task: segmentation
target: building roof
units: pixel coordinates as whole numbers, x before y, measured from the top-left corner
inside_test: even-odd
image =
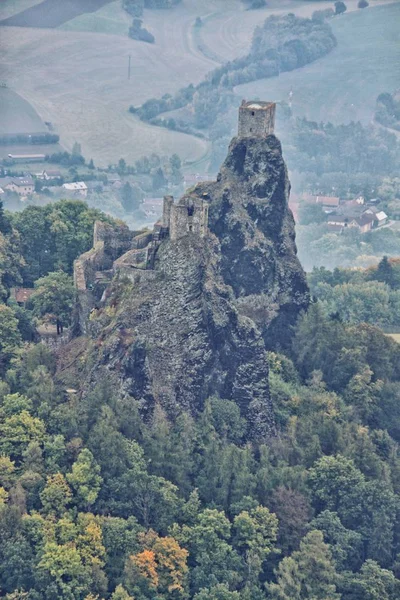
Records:
[[[17,186],[24,187],[29,186],[33,186],[34,184],[33,178],[30,176],[26,176],[24,177],[12,177],[8,185],[13,184]]]
[[[375,218],[380,221],[388,218],[388,216],[384,211],[380,211],[375,214]]]
[[[243,108],[247,108],[253,110],[267,110],[273,106],[274,104],[273,102],[263,101],[247,101],[243,100],[242,103],[241,107]]]
[[[358,216],[355,220],[360,227],[362,227],[368,224],[372,224],[374,220],[375,220],[373,215],[365,214],[364,214],[359,217]]]
[[[62,176],[62,172],[58,170],[48,170],[46,169],[42,172],[44,173],[48,176],[57,178]]]
[[[44,154],[8,154],[9,158],[16,159],[44,159],[46,155]]]
[[[340,198],[339,197],[321,196],[316,196],[316,203],[318,204],[322,204],[326,206],[339,206],[340,202]]]
[[[87,187],[85,183],[81,181],[81,182],[64,183],[62,187],[67,190],[74,191],[78,191],[87,190]]]
[[[33,288],[12,288],[11,290],[11,294],[17,303],[25,303],[35,291]]]

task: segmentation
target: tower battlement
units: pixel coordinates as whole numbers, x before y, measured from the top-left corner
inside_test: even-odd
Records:
[[[239,137],[265,137],[274,133],[275,122],[276,104],[272,102],[248,101],[243,100],[239,110],[239,124],[238,133]]]

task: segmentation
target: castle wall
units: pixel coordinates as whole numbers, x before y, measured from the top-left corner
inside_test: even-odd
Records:
[[[169,195],[164,197],[163,204],[163,212],[162,223],[164,227],[169,227],[170,225],[171,212],[173,204],[174,204],[174,197]]]
[[[203,237],[207,234],[208,228],[208,203],[196,197],[186,197],[181,200],[180,203],[171,207],[170,224],[170,240],[176,240],[190,233],[193,233]]]
[[[239,108],[239,126],[238,133],[239,137],[264,137],[274,133],[275,121],[276,105],[272,103],[265,107],[256,108],[257,104],[255,101],[252,108],[252,103],[246,103]]]
[[[104,250],[105,254],[110,256],[114,260],[131,248],[133,238],[135,233],[129,230],[127,226],[123,224],[116,226],[114,226],[106,222],[96,221],[94,227],[94,248],[98,242],[104,242]]]

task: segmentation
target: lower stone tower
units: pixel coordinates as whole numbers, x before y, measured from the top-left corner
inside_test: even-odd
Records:
[[[208,214],[209,206],[206,198],[200,198],[189,194],[180,199],[175,205],[172,196],[167,196],[164,198],[163,217],[163,226],[169,228],[169,235],[171,240],[176,240],[187,235],[192,233],[202,237],[206,236],[208,229]]]

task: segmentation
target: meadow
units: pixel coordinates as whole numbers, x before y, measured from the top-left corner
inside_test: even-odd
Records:
[[[400,3],[394,3],[389,5],[372,7],[333,18],[330,23],[338,41],[337,48],[321,60],[293,72],[283,73],[278,77],[257,81],[237,87],[235,91],[244,97],[258,97],[276,101],[288,100],[289,91],[293,91],[292,108],[295,116],[303,116],[315,121],[330,121],[336,124],[359,120],[365,124],[372,120],[377,96],[383,92],[395,90],[399,85],[400,45]]]
[[[23,98],[12,90],[7,88],[0,88],[0,134],[23,133],[36,133],[48,131],[42,120],[32,106]]]
[[[267,10],[245,11],[240,0],[188,0],[171,11],[145,11],[144,24],[157,37],[154,45],[137,42],[126,35],[130,19],[122,9],[119,0],[115,0],[95,12],[82,15],[55,29],[37,29],[5,27],[0,29],[2,45],[0,78],[30,103],[43,121],[51,121],[60,135],[63,146],[70,150],[75,141],[81,142],[84,155],[103,167],[123,157],[129,162],[152,152],[163,154],[177,153],[199,171],[208,168],[209,142],[192,136],[152,126],[139,120],[127,110],[130,105],[139,105],[149,98],[175,92],[190,83],[197,83],[221,62],[242,55],[248,49],[255,26],[270,14],[290,11],[305,15],[330,3],[293,0],[270,0]],[[352,118],[351,103],[365,114],[369,113],[377,95],[383,86],[389,87],[396,71],[393,66],[398,59],[396,17],[397,6],[375,7],[345,15],[332,21],[340,45],[335,54],[299,71],[239,88],[239,94],[274,99],[286,98],[292,84],[294,88],[295,111],[317,119],[336,113],[338,119]],[[205,25],[195,34],[194,23],[197,16],[201,16]],[[394,39],[387,39],[381,30],[388,25]],[[356,0],[347,2],[349,10],[356,7]],[[127,73],[129,56],[131,56],[131,78]],[[339,61],[344,64],[335,74]],[[382,72],[375,73],[378,64]]]

